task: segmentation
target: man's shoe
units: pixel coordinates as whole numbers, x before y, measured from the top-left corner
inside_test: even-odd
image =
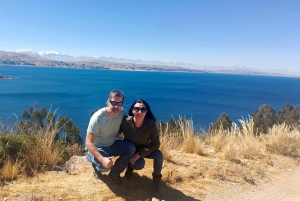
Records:
[[[132,178],[133,173],[133,169],[132,168],[128,166],[126,171],[125,174],[125,178],[129,180]]]
[[[113,183],[117,185],[123,185],[123,181],[121,177],[120,176],[116,176],[112,174],[111,175],[111,171],[108,175],[108,176]]]
[[[92,164],[94,170],[93,175],[94,178],[97,179],[101,179],[103,176],[101,172],[96,169],[95,164]]]
[[[101,172],[93,172],[93,177],[96,179],[101,179],[103,175],[102,176]]]

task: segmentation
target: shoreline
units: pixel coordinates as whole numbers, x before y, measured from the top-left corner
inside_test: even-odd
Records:
[[[172,70],[150,70],[144,69],[146,70],[140,69],[135,70],[131,69],[114,69],[116,68],[110,69],[101,69],[93,68],[73,67],[64,67],[46,66],[26,65],[6,65],[0,64],[0,68],[2,66],[24,67],[43,68],[56,68],[73,69],[92,70],[101,70],[120,71],[140,72],[160,72],[179,73],[200,73],[207,74],[205,73],[212,74],[222,74],[237,75],[241,75],[260,76],[266,76],[281,77],[300,78],[300,74],[295,75],[291,74],[282,74],[266,73],[260,72],[254,73],[248,72],[250,73],[230,72],[215,71],[209,70],[208,70],[187,69],[186,71]],[[13,77],[6,77],[4,78],[0,76],[0,79],[16,79]]]

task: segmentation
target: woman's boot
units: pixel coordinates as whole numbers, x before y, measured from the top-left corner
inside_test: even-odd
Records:
[[[162,176],[161,174],[159,175],[153,175],[152,173],[153,178],[152,187],[152,191],[155,196],[160,196],[160,192],[159,187]]]

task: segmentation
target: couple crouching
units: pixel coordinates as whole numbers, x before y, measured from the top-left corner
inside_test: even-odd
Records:
[[[126,168],[125,177],[129,179],[132,177],[133,171],[142,169],[145,165],[145,158],[154,159],[152,176],[153,180],[152,185],[152,190],[155,195],[160,196],[159,183],[162,176],[163,155],[159,149],[160,144],[159,135],[156,125],[156,119],[150,108],[149,104],[144,100],[140,99],[135,101],[131,106],[126,117],[125,112],[122,107],[125,96],[120,90],[112,90],[108,96],[107,107],[100,109],[92,115],[88,127],[86,137],[86,148],[88,149],[87,158],[92,164],[95,171],[94,176],[98,178],[102,176],[102,172],[106,172],[110,170],[108,177],[117,184],[123,184],[123,181],[120,175]],[[124,137],[124,140],[116,140],[118,133],[123,133]],[[115,163],[113,162],[112,157],[119,156]]]

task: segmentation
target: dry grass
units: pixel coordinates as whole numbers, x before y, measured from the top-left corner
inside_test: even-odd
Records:
[[[194,154],[189,154],[170,150],[171,160],[177,163],[165,161],[163,170],[162,187],[162,195],[161,199],[168,200],[202,200],[207,191],[218,188],[220,182],[231,182],[252,185],[260,183],[265,181],[280,173],[279,169],[293,168],[293,160],[282,157],[277,157],[272,160],[278,161],[274,165],[279,165],[277,169],[269,165],[263,161],[243,161],[245,164],[237,164],[229,161],[205,157]],[[54,172],[47,172],[31,177],[20,178],[12,183],[8,183],[4,186],[0,188],[0,196],[8,200],[129,200],[150,200],[153,198],[148,190],[151,183],[152,164],[152,160],[146,160],[146,167],[142,170],[135,172],[132,181],[125,181],[126,187],[120,187],[111,184],[106,180],[97,180],[92,177],[93,168],[86,168],[81,170],[78,174],[70,175],[66,173]]]
[[[291,127],[284,124],[280,124],[282,125],[275,125],[270,129],[269,130],[267,135],[266,136],[267,141],[266,144],[267,149],[270,153],[284,155],[284,156],[299,157],[300,155],[300,150],[299,146],[300,142],[300,133],[299,129],[295,128],[291,128]]]
[[[262,159],[270,156],[270,154],[276,154],[293,157],[299,157],[300,149],[299,143],[300,141],[300,130],[296,127],[292,128],[284,124],[280,125],[275,125],[268,130],[267,134],[261,135],[254,133],[253,126],[253,120],[250,116],[249,120],[247,119],[239,120],[241,124],[240,128],[233,124],[231,130],[226,130],[220,129],[212,133],[205,137],[205,141],[212,144],[216,153],[220,153],[219,156],[229,161],[243,158],[255,160],[256,159]]]
[[[246,185],[256,185],[274,178],[299,165],[299,160],[295,157],[299,157],[300,146],[299,139],[300,133],[299,128],[291,128],[284,125],[277,125],[271,128],[266,135],[258,135],[253,132],[253,121],[250,117],[249,120],[240,120],[241,128],[234,125],[230,131],[220,129],[212,133],[201,136],[195,134],[191,121],[183,122],[180,126],[181,131],[173,132],[168,132],[168,127],[166,127],[166,131],[162,131],[161,142],[161,149],[165,157],[164,166],[162,172],[162,193],[161,200],[202,200],[208,191],[219,188],[221,183],[231,182]],[[132,181],[125,181],[125,187],[117,187],[111,184],[107,179],[97,180],[92,177],[92,167],[84,168],[75,175],[70,175],[66,173],[52,172],[47,172],[31,177],[18,178],[14,183],[8,183],[0,188],[0,196],[7,200],[145,200],[149,201],[153,199],[148,190],[151,184],[153,160],[146,159],[146,164],[145,168],[139,171],[135,171]]]
[[[56,149],[55,148],[54,139],[57,131],[53,130],[52,131],[48,130],[45,131],[47,132],[43,132],[36,134],[34,134],[35,139],[35,143],[28,143],[25,152],[26,150],[26,157],[24,161],[24,165],[26,166],[28,172],[35,173],[35,170],[42,172],[46,170],[49,170],[55,165],[59,162],[62,155],[62,150]]]
[[[161,144],[160,149],[162,152],[165,158],[168,158],[169,154],[169,150],[176,150],[180,151],[182,150],[186,153],[194,153],[200,155],[207,155],[202,145],[203,142],[198,134],[195,134],[195,131],[193,126],[193,122],[191,120],[187,120],[185,121],[178,121],[178,124],[180,129],[175,132],[174,131],[172,132],[169,128],[167,124],[166,129],[166,130],[160,132],[164,134],[162,135],[161,136]]]
[[[68,147],[64,145],[59,146],[55,138],[59,132],[59,128],[55,128],[52,123],[50,123],[42,128],[32,127],[31,129],[27,129],[19,126],[17,129],[15,125],[9,129],[7,126],[0,126],[0,172],[2,173],[0,178],[0,182],[4,182],[9,180],[9,177],[13,179],[18,177],[19,175],[32,176],[44,171],[51,170],[54,166],[59,164],[66,149],[70,149],[69,151],[75,154],[78,153],[79,148],[75,145],[72,147]]]
[[[14,163],[10,161],[12,160],[7,159],[9,160],[5,161],[4,165],[0,171],[1,175],[1,177],[0,179],[3,181],[10,181],[14,180],[18,178],[19,174],[22,170],[23,168],[21,164],[23,163],[17,161],[17,162]]]

